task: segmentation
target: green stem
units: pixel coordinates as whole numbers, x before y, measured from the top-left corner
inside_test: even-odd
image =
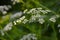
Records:
[[[54,23],[52,23],[52,26],[51,26],[53,30],[55,35],[55,39],[58,40],[57,38],[57,34],[55,28],[54,27]]]
[[[11,36],[6,32],[4,33],[11,39],[9,40],[13,40]]]

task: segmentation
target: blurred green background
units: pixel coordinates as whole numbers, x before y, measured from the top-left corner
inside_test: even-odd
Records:
[[[13,29],[7,32],[3,32],[6,34],[3,36],[1,35],[1,31],[0,34],[0,39],[3,40],[18,40],[24,35],[29,33],[33,33],[37,34],[37,38],[39,38],[36,40],[60,40],[60,33],[57,31],[60,29],[55,26],[59,23],[60,23],[60,18],[57,20],[59,21],[55,23],[54,26],[55,31],[53,31],[53,28],[49,27],[48,29],[43,25],[45,24],[41,25],[39,24],[37,23],[25,24],[26,25],[22,24],[13,25]],[[5,0],[1,1],[3,0],[0,0],[1,3],[0,4],[1,4],[0,7],[2,5],[2,6],[4,5],[11,5],[11,9],[8,10],[6,14],[2,14],[4,13],[0,12],[0,30],[2,30],[9,22],[13,22],[14,21],[18,19],[20,19],[18,18],[20,17],[16,18],[10,20],[11,15],[13,15],[17,12],[21,12],[20,11],[22,12],[26,9],[39,8],[40,7],[51,10],[53,13],[58,14],[60,15],[60,0],[19,0],[19,2],[14,4],[11,2],[13,4],[10,4],[10,2],[6,0],[7,1],[5,2],[9,4],[5,4],[3,1],[5,1]],[[38,31],[43,29],[45,28],[47,29],[42,32]],[[3,5],[2,4],[3,3],[4,3]],[[37,26],[38,24],[38,28]],[[22,16],[23,16],[23,15],[22,14]],[[46,23],[46,25],[47,25],[47,24]],[[52,27],[52,24],[51,25]],[[41,26],[41,29],[40,27]],[[40,28],[40,29],[39,30],[39,28]],[[40,33],[41,33],[41,34],[40,35]],[[13,20],[13,21],[12,21],[12,20]]]

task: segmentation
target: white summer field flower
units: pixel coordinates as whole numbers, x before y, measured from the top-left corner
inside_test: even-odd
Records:
[[[16,17],[21,17],[23,13],[21,12],[17,12],[11,16],[11,19],[18,18]]]
[[[12,6],[11,5],[7,5],[8,8],[12,8]]]
[[[39,14],[34,15],[37,17],[35,18],[40,18],[42,16]]]
[[[21,23],[25,18],[25,16],[23,16],[12,23],[14,23],[15,26],[17,21],[17,23]],[[24,20],[24,22],[25,22],[25,21]]]
[[[37,14],[38,12],[39,11],[36,10],[32,11],[32,14]]]
[[[14,21],[14,23],[13,21],[14,25],[18,24]]]
[[[34,14],[38,14],[36,13],[41,14],[39,13],[47,14],[47,13],[52,11],[48,10],[44,10],[41,8],[35,8],[31,9],[29,11],[25,10],[27,14],[31,14],[29,13]]]
[[[29,11],[32,12],[36,10],[36,8],[34,8]]]
[[[7,15],[7,11],[6,11],[1,12],[5,15],[6,13]]]
[[[6,12],[12,7],[9,5],[2,5],[4,6],[0,6],[0,12],[2,12],[4,14],[8,13]]]
[[[37,12],[36,8],[34,8],[32,9],[28,11],[27,10],[27,14],[31,14],[30,13],[32,14],[36,14]]]
[[[19,0],[14,0],[18,3],[21,1]]]
[[[28,21],[27,19],[24,19],[22,23],[26,24]]]
[[[28,11],[27,11],[27,14],[30,14],[31,13],[31,14],[37,14],[37,13],[40,13],[40,11],[39,10],[37,10],[37,8],[34,8]],[[39,8],[38,8],[39,9]],[[40,10],[41,10],[41,9]]]
[[[35,34],[26,34],[28,35],[24,35],[20,40],[31,40],[32,39],[33,40],[37,40],[37,38]]]
[[[3,12],[1,13],[6,14],[7,12],[3,9],[5,9],[4,6],[0,6],[0,12]]]
[[[51,10],[44,10],[47,12],[51,12]]]
[[[56,18],[54,17],[52,17],[49,19],[50,21],[55,23],[56,22]]]
[[[21,20],[18,20],[15,22],[20,23],[21,23]]]
[[[47,14],[48,12],[44,10],[40,10],[40,12],[44,13],[42,14]]]
[[[42,24],[46,21],[42,18],[41,18],[37,21],[41,24]]]
[[[20,2],[20,0],[11,0],[13,3],[14,6],[15,4]]]
[[[8,23],[3,29],[3,31],[7,31],[11,30],[13,25],[12,22]]]
[[[29,9],[25,9],[23,13],[26,13],[28,10]]]
[[[25,18],[25,16],[23,16],[19,19],[22,20],[26,19]]]
[[[11,7],[11,5],[6,5],[8,6],[4,5],[4,8],[5,10],[9,10]]]
[[[13,21],[21,17],[23,14],[22,12],[17,12],[13,14],[11,14],[10,19],[10,21]]]
[[[29,20],[29,23],[36,21],[36,16],[34,15],[33,14]]]

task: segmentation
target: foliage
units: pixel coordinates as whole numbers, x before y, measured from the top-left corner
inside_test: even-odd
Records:
[[[11,0],[13,1],[10,0],[10,2],[6,1],[3,5],[3,1],[5,0],[1,1],[0,2],[1,2],[0,5],[0,39],[3,40],[59,40],[60,38],[60,28],[59,30],[60,26],[60,16],[59,11],[60,13],[60,9],[59,6],[60,8],[59,4],[60,6],[59,0]]]

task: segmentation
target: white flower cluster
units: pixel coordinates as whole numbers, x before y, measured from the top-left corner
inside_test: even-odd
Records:
[[[13,5],[20,2],[20,0],[11,0],[13,3]]]
[[[8,23],[3,29],[3,31],[7,31],[11,30],[13,25],[12,22]]]
[[[24,12],[22,13],[26,14],[24,13],[31,14],[32,14],[29,20],[29,23],[37,21],[38,22],[41,24],[42,24],[46,21],[44,20],[45,14],[46,14],[52,11],[48,10],[44,10],[41,8],[34,8],[28,11],[28,9],[24,10]]]
[[[37,21],[39,21],[39,23],[43,24],[45,21],[43,18],[41,18]]]
[[[53,22],[56,22],[56,18],[55,17],[51,17],[49,20]]]
[[[27,19],[24,19],[22,23],[26,24],[28,21]]]
[[[56,19],[60,17],[59,15],[56,15],[52,16],[49,20],[52,22],[56,22]]]
[[[49,12],[51,12],[51,11],[47,9],[48,10],[44,10],[41,8],[34,8],[28,11],[28,9],[24,10],[24,13],[30,14],[30,13],[34,14],[41,13],[45,14]]]
[[[15,13],[12,15],[11,15],[10,19],[14,19],[22,16],[23,13],[21,12],[17,12]]]
[[[55,14],[57,15],[48,15],[49,12],[49,14],[52,13],[51,11],[47,9],[46,11],[44,8],[44,10],[41,8],[34,8],[30,10],[27,9],[23,11],[25,12],[22,13],[26,14],[25,16],[24,14],[24,20],[22,16],[20,19],[19,19],[13,22],[16,24],[16,21],[18,23],[22,23],[26,24],[27,22],[29,23],[36,22],[40,22],[38,23],[42,24],[46,21],[48,21],[46,22],[50,21],[55,23],[57,18],[59,18],[60,16],[60,15]],[[29,16],[29,19],[26,18],[26,16],[27,14]],[[47,18],[48,16],[48,19]],[[21,21],[21,19],[22,19],[22,20]],[[46,19],[47,19],[47,20],[46,20]]]
[[[17,21],[17,23],[21,23],[25,18],[25,20],[23,23],[27,23],[25,21],[26,21],[25,16],[23,16],[17,20],[13,22],[15,26]]]
[[[8,10],[13,6],[10,5],[1,5],[0,8],[0,12],[3,12],[1,13],[6,14]],[[20,2],[20,0],[11,0],[12,4],[15,5],[15,4]]]
[[[30,19],[29,18],[29,23],[34,22],[36,22],[34,21],[41,23],[39,24],[43,24],[45,22],[44,18],[45,17],[39,14],[35,14],[37,15],[32,15]]]
[[[37,40],[36,34],[30,34],[32,33],[25,35],[19,40]]]
[[[11,30],[13,25],[11,21],[10,23],[9,23],[1,30],[0,31],[2,35],[3,36],[4,36],[4,32],[9,31]]]
[[[46,19],[46,17],[49,17],[49,19],[47,20],[48,21],[48,20],[52,22],[56,22],[56,19],[60,17],[60,15],[58,15],[56,14],[56,15],[52,15],[49,17],[49,15],[45,15],[48,14],[50,12],[52,14],[52,12],[49,10],[48,9],[43,10],[42,8],[33,8],[34,9],[28,10],[28,9],[24,10],[24,12],[23,12],[24,14],[26,13],[26,14],[30,14],[31,16],[30,20],[28,21],[33,22],[33,21],[37,21],[36,19],[38,19],[38,22],[40,23],[43,24],[45,21],[44,18]],[[32,15],[31,14],[32,14]]]
[[[4,14],[8,13],[6,12],[12,7],[9,5],[2,5],[4,6],[0,6],[0,12],[2,12]]]

